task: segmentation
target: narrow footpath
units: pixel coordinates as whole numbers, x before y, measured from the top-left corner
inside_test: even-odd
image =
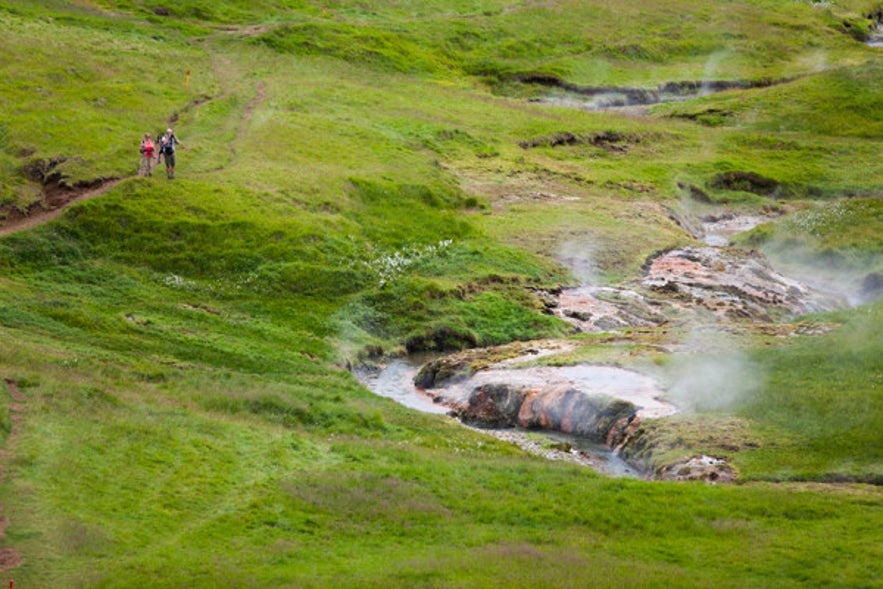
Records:
[[[6,222],[0,226],[0,237],[17,232],[33,228],[56,219],[66,208],[75,203],[101,196],[127,178],[114,178],[116,179],[103,180],[87,188],[56,188],[52,190],[46,190],[45,199],[38,207],[32,207],[33,211],[27,214],[13,213],[8,216]]]
[[[85,183],[76,187],[64,187],[55,183],[42,186],[44,199],[33,205],[25,213],[15,209],[6,210],[6,220],[0,220],[0,237],[33,228],[57,219],[65,209],[74,204],[104,195],[121,183],[137,176],[132,175],[118,178],[101,179]],[[233,91],[229,79],[232,72],[237,72],[234,64],[221,53],[211,49],[210,38],[199,43],[204,50],[211,55],[214,69],[222,83],[222,94],[208,99],[204,98],[193,101],[185,108],[185,112],[196,109],[229,96]],[[235,132],[227,147],[231,158],[225,164],[212,172],[218,172],[229,166],[236,155],[235,145],[239,144],[251,120],[254,111],[266,100],[267,90],[262,81],[256,81],[254,95],[245,106],[235,125]],[[233,31],[226,31],[223,35],[238,34],[249,36],[259,34],[265,31],[265,27],[254,27]],[[167,122],[170,127],[179,120],[179,113],[174,113]]]

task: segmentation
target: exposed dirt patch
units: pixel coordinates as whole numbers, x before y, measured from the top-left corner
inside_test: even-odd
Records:
[[[120,183],[123,179],[112,178],[108,179],[100,179],[71,186],[64,185],[59,179],[54,179],[43,185],[43,199],[34,203],[24,212],[14,207],[0,207],[0,216],[5,216],[5,220],[0,223],[0,236],[31,228],[50,221],[58,217],[64,209],[76,202],[84,201],[102,195]]]
[[[169,127],[176,125],[179,120],[182,113],[186,113],[192,110],[213,102],[219,98],[205,95],[201,95],[191,100],[181,112],[174,112],[167,121]]]
[[[751,172],[734,171],[720,174],[716,176],[710,181],[710,187],[721,190],[747,192],[763,196],[773,196],[778,194],[782,188],[781,184],[776,180]]]
[[[8,548],[0,548],[0,571],[3,571],[15,568],[21,565],[23,561],[22,557],[14,549]]]
[[[476,347],[478,343],[475,333],[443,325],[436,327],[428,327],[424,333],[415,334],[407,338],[404,345],[410,354],[422,352],[434,351],[457,350]]]
[[[678,118],[693,121],[703,125],[714,126],[718,125],[721,121],[729,118],[735,115],[733,111],[717,108],[707,108],[705,109],[689,112],[675,113],[668,115],[672,118]]]
[[[606,131],[590,135],[578,135],[568,132],[561,132],[546,136],[528,139],[518,143],[524,150],[539,147],[551,147],[581,145],[590,145],[615,153],[624,153],[628,151],[630,145],[640,143],[644,139],[641,135],[624,133],[613,131]]]
[[[40,183],[44,185],[54,182],[58,182],[62,179],[62,175],[57,167],[70,159],[62,156],[58,156],[53,158],[32,160],[22,166],[21,170],[23,175],[31,181]]]
[[[14,400],[20,403],[25,402],[26,398],[18,389],[16,381],[11,379],[5,379],[10,395]]]
[[[687,193],[692,200],[705,204],[712,204],[713,202],[712,198],[703,190],[695,185],[679,182],[678,187]]]

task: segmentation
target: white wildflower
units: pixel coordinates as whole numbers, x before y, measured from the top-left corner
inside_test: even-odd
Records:
[[[378,278],[378,283],[381,287],[391,282],[406,271],[409,267],[422,260],[438,254],[444,249],[453,244],[453,240],[447,239],[434,244],[423,246],[414,246],[375,258],[364,263]]]

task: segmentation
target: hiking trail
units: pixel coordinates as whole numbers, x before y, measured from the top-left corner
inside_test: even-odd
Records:
[[[37,227],[54,220],[73,204],[101,196],[125,181],[137,177],[137,173],[123,177],[101,178],[91,181],[82,182],[72,186],[64,186],[57,180],[43,184],[41,188],[43,196],[42,200],[31,204],[25,212],[13,207],[4,207],[6,215],[5,219],[0,219],[0,237]],[[211,97],[198,97],[189,102],[182,112],[189,112],[235,93],[225,81],[231,71],[236,71],[232,63],[222,53],[212,50],[208,42],[211,38],[198,43],[210,55],[215,72],[222,82],[222,91],[219,95]],[[264,83],[260,80],[255,83],[255,94],[243,108],[235,127],[234,136],[228,141],[227,148],[230,158],[226,163],[210,172],[218,172],[229,167],[236,152],[235,146],[242,138],[255,110],[266,100],[267,92]],[[224,31],[215,36],[237,34],[248,36],[259,34],[267,30],[262,26]],[[173,126],[179,120],[181,112],[174,112],[167,120],[168,126]]]
[[[43,186],[44,200],[31,205],[25,214],[15,209],[9,210],[6,220],[0,228],[0,237],[39,226],[55,219],[68,207],[75,203],[91,199],[103,195],[123,181],[134,176],[96,181],[86,186],[70,188],[57,185],[47,185]]]

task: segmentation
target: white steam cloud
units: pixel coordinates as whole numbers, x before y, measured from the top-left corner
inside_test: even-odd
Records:
[[[708,83],[714,81],[717,76],[721,68],[721,62],[728,58],[730,53],[729,51],[719,51],[709,56],[709,57],[704,66],[703,79],[704,83],[702,87],[701,96],[707,96],[713,92]]]
[[[566,242],[559,248],[558,258],[580,282],[580,286],[593,286],[598,284],[601,272],[596,261],[599,250],[599,244],[590,238],[585,237]]]
[[[704,331],[696,330],[688,337],[683,353],[676,355],[670,365],[668,399],[684,412],[709,411],[728,409],[753,396],[764,383],[764,376],[759,366],[740,350],[731,336],[719,331]]]

